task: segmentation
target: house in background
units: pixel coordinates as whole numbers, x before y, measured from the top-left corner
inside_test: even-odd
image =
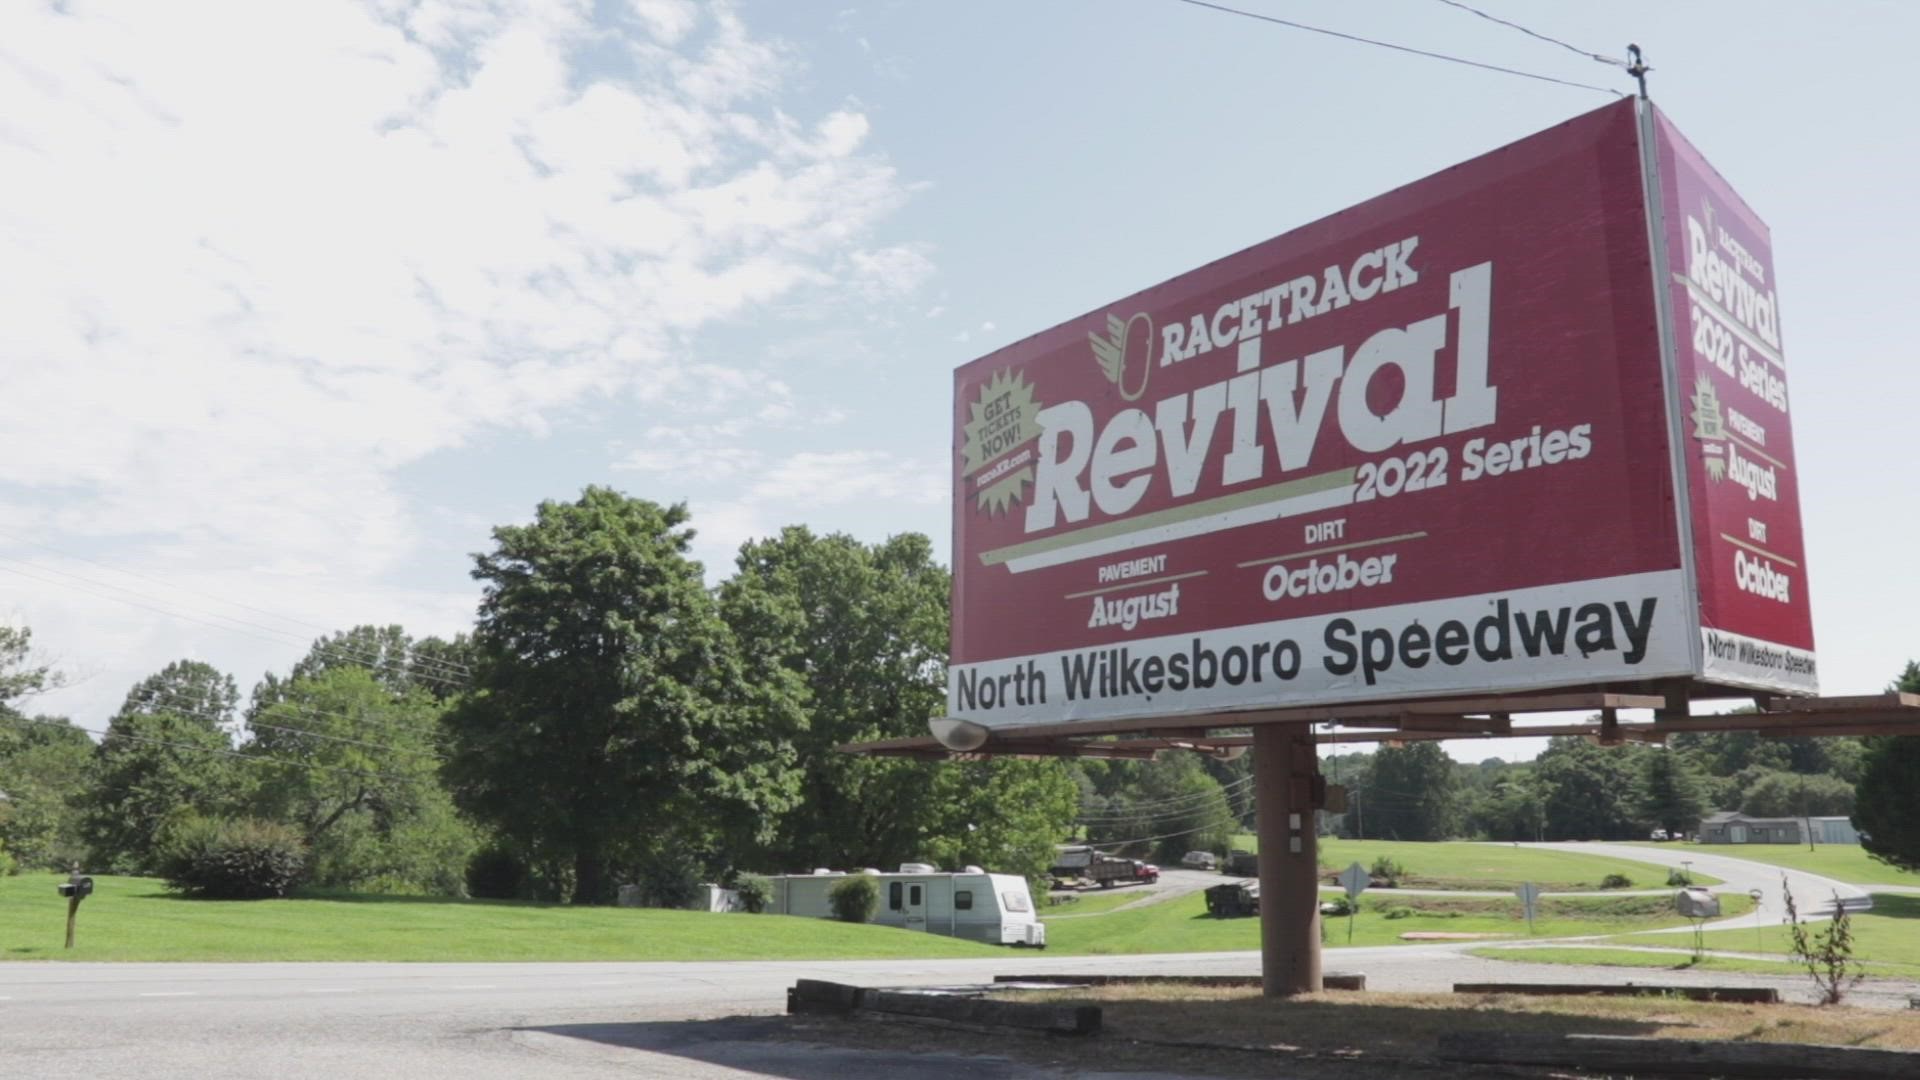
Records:
[[[1698,834],[1699,842],[1709,844],[1804,844],[1808,842],[1806,829],[1811,825],[1814,843],[1841,844],[1859,844],[1859,836],[1848,818],[1843,816],[1817,816],[1810,818],[1771,818],[1751,817],[1734,811],[1722,811],[1702,820]]]

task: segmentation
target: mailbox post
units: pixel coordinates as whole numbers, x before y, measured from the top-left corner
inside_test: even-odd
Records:
[[[74,948],[77,911],[81,901],[92,893],[94,886],[93,878],[79,874],[78,865],[75,865],[67,882],[57,884],[57,891],[68,900],[65,944],[65,948],[70,949]]]

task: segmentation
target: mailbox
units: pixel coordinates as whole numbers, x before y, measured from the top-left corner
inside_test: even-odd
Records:
[[[90,895],[95,887],[92,877],[81,877],[77,876],[56,886],[60,896],[76,900],[83,899]]]
[[[1676,896],[1676,908],[1682,916],[1692,919],[1703,919],[1721,916],[1721,905],[1718,897],[1704,888],[1683,888]]]

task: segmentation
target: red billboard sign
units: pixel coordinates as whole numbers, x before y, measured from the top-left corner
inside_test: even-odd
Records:
[[[1801,692],[1815,689],[1815,668],[1786,374],[1768,228],[1664,117],[1654,114],[1655,140],[1682,418],[1681,451],[1686,470],[1702,641],[1703,674],[1707,681]]]
[[[1653,244],[1640,108],[1629,102],[1597,111],[1168,281],[972,362],[955,373],[955,577],[950,712],[987,725],[1217,712],[1274,705],[1699,676],[1705,647],[1683,505],[1733,497],[1680,473],[1673,435],[1677,383],[1654,283],[1666,260]],[[1805,649],[1757,623],[1725,629]],[[1798,557],[1775,538],[1774,567]]]

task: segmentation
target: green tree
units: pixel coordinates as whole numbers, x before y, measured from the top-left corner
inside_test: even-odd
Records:
[[[95,868],[140,872],[156,867],[163,830],[170,824],[198,815],[215,817],[247,802],[252,779],[236,756],[229,730],[239,695],[232,678],[204,663],[182,659],[133,686],[94,753],[94,784],[84,798],[82,829]]]
[[[1633,747],[1605,748],[1581,738],[1562,736],[1551,739],[1548,747],[1536,761],[1534,774],[1542,792],[1545,836],[1551,840],[1629,840],[1640,835],[1627,799],[1634,786]]]
[[[1163,861],[1176,861],[1188,850],[1225,851],[1240,823],[1233,803],[1196,754],[1172,754],[1156,760],[1136,762],[1116,761],[1092,766],[1100,778],[1093,795],[1082,803],[1087,839],[1095,845],[1123,845],[1128,854],[1153,855]],[[1242,803],[1252,802],[1245,787],[1234,790]]]
[[[65,869],[86,854],[77,802],[89,785],[94,744],[84,731],[62,719],[39,717],[29,721],[0,705],[0,722],[0,733],[0,839],[0,846],[12,854],[20,869]]]
[[[1866,740],[1852,821],[1861,834],[1863,847],[1877,859],[1906,870],[1920,872],[1920,799],[1914,796],[1920,789],[1920,736],[1877,736]],[[1920,693],[1920,663],[1909,662],[1891,689],[1908,693]]]
[[[456,895],[464,891],[465,864],[477,845],[476,833],[459,818],[438,777],[440,719],[445,707],[424,687],[382,677],[366,667],[347,665],[322,668],[318,674],[293,678],[279,685],[274,703],[255,710],[248,722],[253,737],[245,751],[261,759],[256,813],[296,829],[309,853],[308,877],[312,884],[372,891]]]
[[[6,706],[18,700],[58,685],[58,675],[47,665],[34,665],[31,630],[26,627],[0,623],[0,706]]]
[[[1456,814],[1453,763],[1437,742],[1418,742],[1402,746],[1386,745],[1374,753],[1364,784],[1367,835],[1385,839],[1426,841],[1446,839],[1454,833]]]
[[[925,733],[925,719],[944,710],[950,578],[922,534],[904,534],[870,546],[845,535],[819,536],[795,526],[776,537],[743,545],[734,576],[719,589],[720,610],[739,641],[751,653],[773,657],[805,689],[804,724],[794,736],[799,772],[798,803],[780,818],[758,858],[770,868],[887,867],[923,859],[943,865],[976,864],[1011,873],[1038,874],[1051,864],[1052,844],[1067,834],[1078,795],[1060,761],[996,761],[955,765],[849,755],[835,749],[842,743]]]
[[[1686,757],[1678,752],[1666,750],[1649,750],[1644,753],[1633,792],[1635,813],[1643,824],[1663,830],[1670,836],[1676,838],[1694,833],[1708,808],[1703,782]]]
[[[451,749],[444,773],[461,807],[511,840],[533,863],[560,862],[570,867],[574,902],[609,903],[620,875],[697,859],[711,869],[723,869],[727,852],[769,837],[772,823],[795,802],[794,739],[804,723],[801,687],[779,658],[743,648],[717,609],[688,550],[693,535],[684,504],[667,507],[592,486],[576,502],[542,502],[532,525],[496,527],[493,551],[476,556],[475,578],[484,583],[471,690],[447,716]]]
[[[1855,802],[1854,787],[1833,776],[1774,772],[1762,776],[1749,788],[1740,808],[1741,812],[1755,817],[1794,817],[1847,815],[1852,812]]]
[[[313,678],[342,667],[358,668],[369,672],[381,685],[397,693],[418,689],[439,700],[449,700],[465,688],[470,669],[471,643],[463,634],[449,641],[434,637],[415,640],[400,626],[362,625],[318,639],[284,678],[268,673],[253,692],[255,710],[283,699],[288,683],[303,678]]]

